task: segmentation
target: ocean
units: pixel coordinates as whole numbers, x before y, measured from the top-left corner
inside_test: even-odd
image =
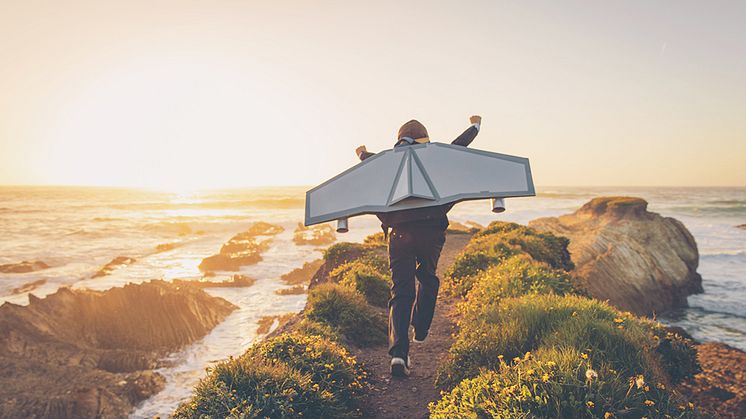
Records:
[[[32,294],[42,297],[64,286],[100,290],[152,279],[202,278],[197,266],[203,258],[218,252],[223,243],[255,221],[264,221],[283,226],[286,230],[274,238],[261,263],[242,268],[242,273],[257,279],[256,285],[246,288],[211,288],[206,291],[236,304],[239,308],[205,338],[168,357],[170,366],[157,370],[167,378],[166,389],[138,406],[132,417],[166,416],[187,397],[207,366],[220,360],[240,354],[258,338],[256,331],[260,317],[300,311],[305,303],[305,295],[277,295],[273,291],[288,287],[279,279],[281,275],[322,256],[322,249],[315,246],[298,246],[292,240],[294,229],[303,218],[304,188],[298,187],[200,191],[181,193],[118,188],[0,186],[0,264],[42,260],[51,267],[40,271],[20,274],[0,273],[0,301],[27,305],[29,292],[18,292],[23,285],[38,282]],[[648,200],[649,210],[681,220],[696,239],[700,254],[700,267],[705,293],[689,297],[689,307],[658,317],[662,322],[683,327],[697,339],[704,341],[720,341],[746,351],[746,230],[736,229],[737,225],[746,223],[746,188],[625,188],[538,187],[538,197],[508,199],[506,213],[492,214],[488,202],[480,201],[458,204],[448,216],[455,221],[474,221],[484,225],[496,220],[524,223],[536,218],[572,212],[593,197],[608,195],[638,196]],[[339,241],[362,241],[367,235],[380,231],[377,218],[366,216],[350,220],[350,232],[336,236]],[[104,277],[90,278],[98,269],[117,256],[133,257],[137,261]],[[159,244],[173,244],[174,248],[164,252],[155,251]]]

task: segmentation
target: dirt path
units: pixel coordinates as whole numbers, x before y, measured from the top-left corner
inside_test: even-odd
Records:
[[[429,416],[427,406],[429,402],[437,400],[441,395],[434,385],[437,367],[452,343],[452,335],[456,330],[453,314],[455,300],[440,295],[435,315],[428,338],[423,345],[411,345],[410,354],[413,367],[410,377],[400,379],[391,377],[389,370],[390,359],[386,346],[381,346],[356,350],[355,354],[371,373],[369,397],[366,401],[366,411],[370,417],[381,418],[421,418]],[[465,234],[449,234],[439,262],[438,274],[442,281],[444,272],[451,264],[456,256],[472,236]]]

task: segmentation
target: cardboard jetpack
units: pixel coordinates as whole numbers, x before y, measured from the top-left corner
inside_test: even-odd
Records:
[[[534,196],[535,191],[528,159],[453,145],[434,142],[397,147],[378,153],[306,192],[305,213],[305,226],[337,220],[337,232],[348,232],[348,219],[358,215],[390,212],[405,209],[420,208],[477,199],[492,199],[492,212],[501,212],[505,210],[504,198]]]

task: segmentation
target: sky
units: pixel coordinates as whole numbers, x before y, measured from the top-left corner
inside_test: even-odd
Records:
[[[482,129],[472,147],[530,158],[535,184],[559,186],[746,186],[746,1],[286,1],[60,1],[0,0],[0,184],[30,184],[140,186],[175,189],[316,184],[357,163],[354,148],[364,143],[372,152],[392,147],[398,127],[413,117],[426,125],[433,141],[449,142],[467,127],[470,114],[483,116]]]

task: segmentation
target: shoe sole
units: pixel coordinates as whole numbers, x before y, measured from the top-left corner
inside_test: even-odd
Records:
[[[409,372],[405,366],[406,365],[400,364],[395,364],[391,366],[391,375],[397,377],[405,377],[409,376]]]

